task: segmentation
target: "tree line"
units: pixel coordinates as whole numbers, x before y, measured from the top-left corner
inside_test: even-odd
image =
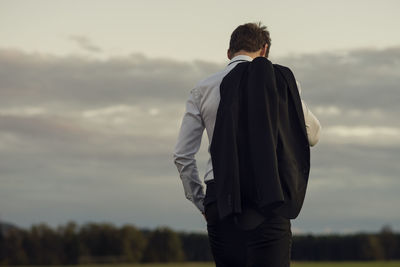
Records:
[[[89,223],[79,226],[74,221],[54,228],[43,223],[31,226],[28,230],[0,223],[0,265],[49,265],[72,264],[101,263],[134,263],[157,262],[208,261],[213,260],[209,245],[207,234],[197,233],[177,232],[167,227],[159,227],[153,230],[145,229],[139,229],[132,225],[126,225],[119,227],[109,223]],[[327,235],[294,235],[292,246],[292,260],[322,261],[375,260],[391,260],[400,259],[400,233],[394,233],[389,227],[385,227],[378,233],[359,233],[344,235],[333,234]]]

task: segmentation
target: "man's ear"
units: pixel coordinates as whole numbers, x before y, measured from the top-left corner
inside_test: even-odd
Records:
[[[231,55],[229,48],[227,51],[227,56],[230,61],[232,58],[232,53]]]
[[[266,56],[266,52],[268,47],[268,44],[264,44],[266,45],[261,49],[260,56],[265,57]]]

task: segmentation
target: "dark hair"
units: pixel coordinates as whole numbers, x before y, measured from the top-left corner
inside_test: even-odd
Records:
[[[269,51],[271,44],[270,34],[266,26],[262,26],[261,22],[256,23],[247,23],[239,26],[232,32],[231,36],[228,50],[231,55],[241,50],[249,52],[253,52],[257,51],[262,48],[265,44],[269,44],[266,51],[265,57],[268,57]]]

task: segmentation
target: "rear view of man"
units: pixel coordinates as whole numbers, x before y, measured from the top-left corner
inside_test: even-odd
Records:
[[[186,198],[193,202],[205,217],[211,249],[217,266],[290,266],[291,234],[290,219],[297,217],[303,204],[309,173],[309,148],[318,142],[321,127],[319,121],[300,98],[300,88],[291,71],[286,67],[271,63],[267,58],[271,44],[269,32],[261,24],[247,23],[236,28],[232,34],[227,55],[230,61],[224,69],[200,81],[190,92],[173,156],[182,181]],[[196,164],[195,155],[199,150],[204,129],[206,129],[209,142],[208,150],[210,154],[204,179],[207,186],[205,195]]]

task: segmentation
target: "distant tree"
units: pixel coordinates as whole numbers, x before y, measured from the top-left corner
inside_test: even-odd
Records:
[[[63,241],[61,237],[55,230],[51,228],[45,223],[40,224],[31,226],[29,234],[25,240],[24,247],[27,254],[30,260],[31,264],[50,265],[62,264],[61,259],[64,258]]]
[[[376,234],[372,234],[368,236],[370,256],[369,260],[376,260],[380,261],[385,259],[385,252],[380,239]]]
[[[0,265],[5,265],[6,256],[5,251],[5,246],[6,244],[1,224],[0,225]]]
[[[89,223],[81,227],[79,234],[80,238],[83,244],[82,255],[81,259],[84,259],[82,263],[99,262],[97,263],[106,262],[113,262],[117,261],[121,257],[122,251],[122,247],[118,233],[118,229],[114,225],[107,223],[96,224],[94,223]]]
[[[395,237],[396,235],[397,246],[394,253],[394,259],[399,260],[400,260],[400,234],[396,234]]]
[[[293,238],[293,242],[291,248],[291,258],[297,260],[307,260],[309,261],[316,260],[315,257],[314,249],[316,241],[316,239],[313,235],[307,234],[309,235],[294,235]]]
[[[120,229],[119,233],[120,239],[122,243],[122,254],[127,262],[138,262],[142,259],[144,250],[148,241],[144,237],[140,231],[133,226],[129,225],[125,225]]]
[[[380,242],[376,235],[363,233],[358,234],[354,235],[354,239],[355,243],[354,244],[356,248],[354,255],[355,256],[349,260],[362,260],[366,261],[373,260],[382,260],[384,257],[384,253]]]
[[[182,242],[182,245],[186,261],[212,261],[213,257],[210,248],[208,236],[206,234],[194,233],[179,233],[179,236]]]
[[[212,260],[212,256],[207,235],[198,233],[177,233],[167,227],[161,227],[154,230],[146,229],[139,230],[130,224],[118,228],[108,223],[89,223],[79,228],[74,222],[70,222],[63,226],[60,226],[55,230],[45,224],[33,225],[27,230],[18,228],[7,224],[6,230],[1,224],[0,237],[0,265],[50,265],[92,263],[163,262],[177,262],[185,260],[192,261],[207,261]],[[324,261],[384,260],[400,259],[400,234],[392,231],[391,227],[386,225],[379,233],[359,233],[344,235],[335,234],[325,235],[294,235],[293,238],[291,259],[295,260]]]
[[[143,255],[142,262],[178,262],[184,260],[184,254],[182,249],[182,245],[181,241],[178,236],[174,231],[167,227],[160,227],[153,231],[150,237]]]
[[[61,260],[63,264],[78,264],[82,248],[82,245],[79,238],[78,231],[78,227],[76,223],[71,221],[64,226],[59,226],[57,231],[63,241],[62,243],[63,251],[63,257]]]
[[[4,250],[6,257],[3,262],[6,265],[25,265],[30,264],[29,259],[25,251],[23,244],[27,234],[26,230],[15,229],[11,229],[6,232],[5,238],[5,245]]]
[[[380,244],[381,242],[384,253],[384,258],[387,260],[391,260],[396,258],[396,253],[399,248],[398,238],[397,238],[392,229],[389,225],[384,225],[381,230],[379,234]]]
[[[375,234],[356,233],[358,234],[342,235],[332,234],[323,236],[303,235],[293,236],[292,253],[291,258],[294,260],[322,261],[332,261],[377,260],[381,260],[385,258],[385,250],[379,237]]]

